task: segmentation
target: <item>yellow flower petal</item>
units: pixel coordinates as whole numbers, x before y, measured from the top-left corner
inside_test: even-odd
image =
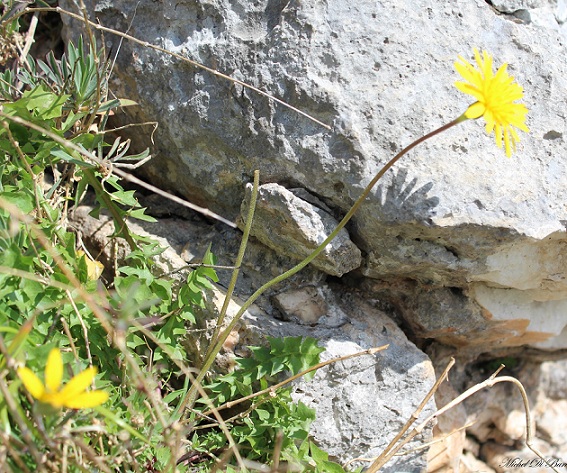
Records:
[[[508,158],[515,149],[519,138],[514,128],[527,132],[530,132],[525,122],[528,110],[523,104],[514,102],[523,99],[523,88],[514,81],[513,77],[509,76],[507,70],[507,63],[500,66],[494,75],[493,70],[493,57],[485,51],[481,54],[475,47],[474,52],[476,66],[470,63],[460,56],[454,67],[466,82],[455,82],[455,88],[475,98],[476,102],[471,105],[464,114],[466,118],[473,119],[483,117],[486,121],[485,129],[488,135],[494,132],[496,145],[502,149],[503,143]]]
[[[40,399],[43,395],[45,391],[45,387],[41,381],[30,369],[26,367],[22,367],[17,370],[18,375],[25,387],[32,396],[37,399]]]
[[[90,386],[98,370],[94,367],[90,367],[73,377],[59,392],[63,405],[67,405],[67,402],[71,400],[76,396],[83,393],[86,389],[86,388]]]
[[[58,391],[61,385],[63,374],[63,365],[60,351],[58,348],[54,348],[49,353],[45,370],[45,386],[48,391],[53,393]]]
[[[88,368],[72,378],[62,389],[61,384],[63,373],[63,366],[59,349],[53,349],[50,353],[46,362],[45,375],[46,385],[29,369],[25,367],[18,369],[18,374],[24,385],[33,397],[44,404],[48,404],[57,409],[64,407],[75,409],[89,408],[97,406],[105,402],[109,396],[105,391],[98,390],[87,392],[86,389],[92,384],[98,370],[94,367]]]
[[[51,392],[45,392],[43,396],[39,399],[42,403],[48,404],[57,409],[64,407],[64,403],[63,403],[59,392],[49,393]]]
[[[81,409],[95,407],[100,405],[107,401],[109,396],[107,392],[100,390],[95,390],[93,391],[85,392],[76,396],[72,399],[68,399],[65,403],[65,407],[73,409]]]

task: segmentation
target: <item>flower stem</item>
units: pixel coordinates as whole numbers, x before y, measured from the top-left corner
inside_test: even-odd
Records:
[[[339,232],[349,221],[367,197],[374,186],[394,164],[416,146],[434,136],[458,124],[467,119],[464,114],[456,119],[421,137],[416,140],[402,150],[383,166],[366,187],[353,205],[334,230],[314,251],[298,264],[287,271],[267,282],[254,292],[243,304],[235,315],[232,320],[216,341],[212,340],[215,345],[213,349],[208,351],[208,355],[200,371],[182,403],[184,407],[188,406],[193,404],[196,398],[197,390],[197,385],[202,382],[206,374],[230,333],[234,328],[244,313],[261,294],[274,285],[292,276],[309,264],[313,259],[317,257],[336,236]]]

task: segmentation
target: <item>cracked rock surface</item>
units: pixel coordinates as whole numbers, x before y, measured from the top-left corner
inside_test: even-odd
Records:
[[[470,363],[479,355],[550,358],[567,352],[567,146],[566,142],[567,94],[567,7],[565,1],[393,0],[345,2],[341,0],[185,0],[171,1],[84,0],[90,15],[101,23],[204,64],[261,89],[329,125],[329,129],[242,86],[135,43],[105,34],[107,50],[119,51],[110,88],[118,95],[140,103],[116,117],[120,123],[160,121],[153,141],[137,127],[131,136],[140,149],[150,145],[154,159],[142,168],[146,179],[236,221],[254,171],[259,168],[264,191],[271,190],[264,222],[257,227],[237,291],[244,298],[268,280],[293,266],[347,211],[381,166],[405,145],[460,115],[471,103],[452,86],[459,78],[452,65],[459,55],[471,60],[472,46],[490,51],[496,64],[509,63],[508,71],[524,88],[530,134],[522,134],[517,151],[510,160],[484,131],[481,120],[466,122],[416,148],[380,181],[343,233],[348,258],[329,256],[325,262],[310,266],[257,302],[268,316],[260,319],[257,331],[315,330],[334,354],[352,349],[341,337],[357,344],[365,331],[378,338],[379,306],[425,351],[441,345]],[[349,442],[356,442],[356,419],[337,421],[329,393],[343,372],[335,372],[321,384],[323,422],[330,422],[327,448],[349,451],[331,432],[341,421]],[[194,234],[183,228],[202,247],[211,242],[221,264],[230,264],[238,248],[238,235],[218,226]],[[484,424],[508,448],[517,446],[519,431],[516,407],[508,418],[494,405]],[[499,447],[490,451],[490,434],[481,429],[474,431],[478,448],[469,448],[476,458],[483,453],[494,469]],[[345,290],[371,303],[358,314],[333,302]],[[410,397],[414,407],[422,399],[407,386],[396,395]],[[557,452],[564,444],[558,432],[546,434]],[[369,366],[360,368],[367,381],[382,383]],[[64,16],[69,38],[83,30]],[[463,450],[463,443],[457,442],[445,467]],[[348,408],[361,407],[365,409],[364,399],[355,399]],[[549,415],[539,422],[546,433],[550,428]],[[73,10],[73,1],[60,0],[60,6]],[[267,210],[278,208],[279,225]],[[376,444],[364,438],[359,451]],[[548,412],[565,411],[556,402]],[[376,394],[381,386],[368,385],[369,392]],[[201,248],[187,250],[197,258]],[[461,426],[456,417],[446,425]],[[293,232],[304,236],[286,240]],[[255,330],[243,331],[243,340]]]
[[[473,45],[491,52],[497,64],[508,62],[510,74],[524,87],[531,134],[524,134],[516,154],[509,161],[477,122],[467,122],[417,148],[385,176],[346,229],[354,245],[323,270],[333,276],[356,270],[366,279],[416,282],[415,292],[431,291],[432,299],[402,315],[418,334],[428,338],[437,336],[429,327],[449,310],[456,314],[447,330],[457,336],[440,333],[444,343],[490,350],[498,340],[484,345],[481,331],[467,331],[468,321],[481,313],[488,327],[498,327],[502,348],[526,345],[547,350],[567,349],[565,235],[567,188],[566,132],[567,66],[565,59],[565,1],[493,2],[462,0],[441,3],[425,0],[400,2],[323,0],[314,2],[223,0],[167,2],[111,0],[103,2],[85,1],[91,16],[112,27],[182,55],[258,87],[330,126],[331,130],[248,89],[130,41],[122,42],[111,85],[114,93],[137,101],[141,107],[127,109],[120,120],[139,122],[159,120],[152,161],[143,168],[148,179],[235,220],[253,171],[259,168],[262,184],[279,186],[282,205],[288,189],[301,188],[324,204],[339,221],[380,166],[404,145],[461,114],[470,103],[452,85],[458,78],[452,66],[458,55],[470,59]],[[293,245],[274,229],[271,238],[257,237],[283,255],[296,258],[309,244]],[[549,22],[527,21],[512,13],[525,10],[534,18],[546,14]],[[105,35],[107,49],[118,50],[118,36]],[[137,130],[133,140],[141,147],[152,143]],[[78,25],[64,16],[69,37],[77,33]],[[456,306],[446,287],[468,299]],[[307,208],[300,197],[285,204],[289,207]],[[62,6],[73,9],[72,2],[62,0]]]

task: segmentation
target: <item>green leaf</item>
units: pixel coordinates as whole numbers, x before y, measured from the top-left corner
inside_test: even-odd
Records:
[[[25,103],[27,109],[37,117],[46,120],[57,118],[62,116],[62,108],[63,106],[70,96],[65,94],[61,95],[58,95],[48,90],[42,85],[41,85],[32,90],[25,92],[20,100],[24,105]]]
[[[122,205],[129,206],[133,207],[138,206],[138,202],[134,195],[136,191],[117,191],[111,194],[113,200],[117,202]]]
[[[153,217],[149,215],[146,215],[145,212],[146,208],[138,208],[140,209],[135,209],[129,212],[128,215],[130,217],[135,218],[142,221],[151,222],[157,222],[157,220]]]
[[[70,163],[75,164],[81,167],[87,167],[93,169],[97,167],[95,164],[89,163],[83,160],[80,154],[73,151],[73,155],[64,149],[59,147],[54,147],[51,151],[52,155],[65,161]]]
[[[4,192],[0,193],[0,199],[1,199],[17,207],[22,213],[28,214],[32,212],[35,207],[34,197],[31,190],[18,190],[12,186],[5,186]]]
[[[114,109],[122,105],[120,100],[118,99],[114,99],[101,103],[98,108],[98,112],[104,112],[109,110]]]

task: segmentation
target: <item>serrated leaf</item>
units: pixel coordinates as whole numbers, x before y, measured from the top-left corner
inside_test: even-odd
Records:
[[[128,337],[128,339],[126,343],[127,347],[133,350],[137,348],[138,346],[142,346],[146,345],[146,343],[142,338],[135,334],[133,334]]]
[[[133,207],[138,205],[138,202],[135,196],[135,191],[132,190],[126,191],[119,190],[112,193],[111,198],[120,204],[125,206],[129,206]]]
[[[145,214],[145,212],[147,208],[138,208],[140,209],[135,209],[129,212],[128,215],[130,217],[135,218],[142,221],[151,222],[157,222],[157,220],[153,217],[149,215]]]

